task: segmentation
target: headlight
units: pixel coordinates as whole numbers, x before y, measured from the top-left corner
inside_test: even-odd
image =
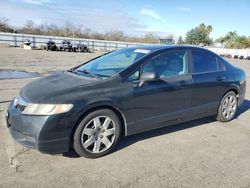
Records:
[[[29,103],[22,113],[22,114],[31,115],[52,115],[56,114],[65,113],[71,110],[73,106],[73,104],[37,104]]]

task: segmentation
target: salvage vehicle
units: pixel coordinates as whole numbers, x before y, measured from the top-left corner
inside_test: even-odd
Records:
[[[73,44],[73,51],[75,52],[79,51],[77,52],[89,52],[89,48],[85,45],[80,42],[76,44]]]
[[[67,50],[69,52],[73,51],[73,48],[71,42],[67,40],[63,40],[61,46],[60,47],[60,51],[66,51]]]
[[[103,55],[67,71],[59,72],[37,80],[33,81],[21,89],[20,94],[10,103],[7,113],[7,125],[13,138],[22,145],[50,154],[67,152],[72,148],[81,156],[92,158],[104,156],[112,151],[121,137],[206,117],[213,116],[220,122],[227,122],[233,119],[239,105],[243,103],[246,90],[246,76],[244,71],[234,66],[218,55],[206,49],[190,46],[180,46],[150,45],[122,49]]]
[[[29,39],[27,39],[24,41],[24,45],[30,46],[31,42]]]
[[[50,40],[47,42],[47,45],[46,50],[49,51],[49,50],[52,51],[57,51],[58,49],[58,48],[55,43],[54,41]]]

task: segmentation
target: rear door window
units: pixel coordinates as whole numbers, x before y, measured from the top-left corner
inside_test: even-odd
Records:
[[[219,71],[225,71],[226,70],[225,66],[223,62],[225,60],[220,59],[222,58],[217,58],[218,62],[218,67]]]
[[[218,70],[218,64],[217,57],[211,53],[204,51],[192,51],[193,67],[193,73],[213,72],[219,71]]]

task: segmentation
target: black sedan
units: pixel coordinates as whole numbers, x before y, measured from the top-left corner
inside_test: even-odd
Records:
[[[238,107],[244,100],[246,88],[246,77],[244,71],[232,65],[224,59],[210,51],[202,48],[186,46],[145,46],[122,49],[98,57],[70,70],[54,74],[44,78],[31,82],[20,91],[20,95],[11,102],[8,111],[7,122],[11,135],[16,141],[25,146],[50,154],[67,152],[70,148],[74,148],[79,155],[91,158],[99,157],[111,152],[121,137],[196,119],[211,116],[215,116],[218,121],[227,122],[233,119]]]

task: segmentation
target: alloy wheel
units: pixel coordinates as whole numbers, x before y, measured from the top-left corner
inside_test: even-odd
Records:
[[[224,100],[222,106],[222,113],[223,117],[227,119],[231,119],[234,115],[236,111],[237,107],[237,100],[236,96],[232,95],[228,95]]]
[[[107,150],[113,145],[115,138],[115,124],[113,120],[110,117],[106,116],[97,116],[89,121],[83,130],[81,136],[81,143],[84,148],[88,151],[92,153],[99,153],[103,152]]]

